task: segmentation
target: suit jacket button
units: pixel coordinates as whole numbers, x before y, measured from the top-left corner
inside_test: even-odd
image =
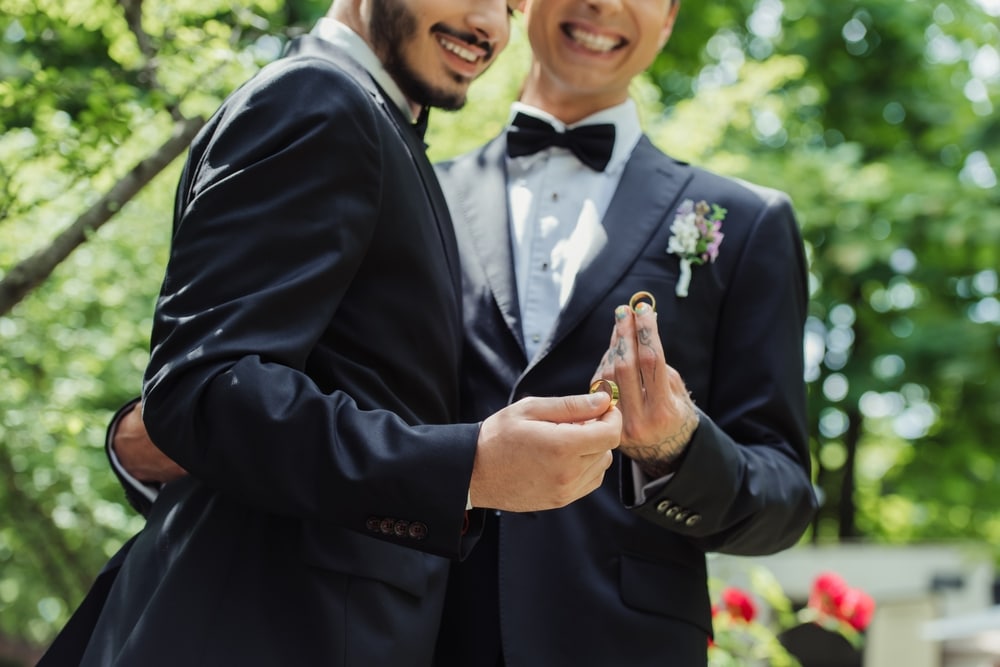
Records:
[[[417,540],[421,540],[425,538],[427,534],[427,528],[425,524],[421,522],[414,522],[409,525],[408,532],[410,537]]]
[[[699,514],[693,514],[685,520],[685,525],[689,527],[693,527],[695,525],[699,522],[701,518]]]
[[[393,519],[389,518],[384,518],[380,523],[379,529],[383,534],[388,535],[393,532],[394,523]]]
[[[672,505],[671,501],[667,500],[663,500],[656,506],[656,510],[660,513],[665,513]]]
[[[664,512],[664,516],[668,518],[673,516],[679,511],[679,507],[676,505],[670,505]]]
[[[375,532],[379,532],[380,522],[377,517],[372,516],[367,518],[366,523],[366,528],[370,531]]]
[[[394,523],[393,530],[395,536],[400,537],[405,537],[408,533],[409,522],[403,520],[399,520]]]
[[[675,521],[679,523],[684,522],[689,515],[689,511],[678,511],[674,516]]]

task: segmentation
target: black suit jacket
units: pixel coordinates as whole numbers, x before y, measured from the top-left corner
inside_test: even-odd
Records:
[[[437,633],[450,557],[467,554],[477,526],[463,536],[464,509],[479,427],[454,424],[458,416],[461,333],[459,262],[448,214],[420,139],[365,71],[327,42],[304,36],[291,51],[228,98],[193,144],[178,188],[174,241],[153,327],[151,359],[144,384],[144,419],[153,441],[193,475],[164,487],[119,570],[82,656],[83,665],[428,665]],[[63,657],[54,650],[49,664],[68,664]]]
[[[641,289],[655,294],[665,359],[679,371],[703,415],[679,471],[660,491],[640,505],[634,503],[630,463],[619,454],[601,489],[563,509],[539,513],[490,515],[487,531],[469,559],[453,566],[437,665],[494,667],[500,644],[508,667],[647,665],[690,667],[705,663],[711,619],[704,553],[766,554],[787,547],[798,539],[815,511],[807,447],[802,338],[807,301],[804,250],[789,202],[781,193],[732,181],[672,160],[643,137],[633,153],[602,224],[607,238],[584,259],[572,294],[538,357],[529,362],[524,353],[507,214],[503,136],[479,150],[440,166],[439,175],[449,203],[463,261],[466,334],[463,409],[465,419],[478,419],[521,397],[584,392],[609,343],[615,308]],[[666,251],[674,214],[683,199],[705,200],[728,209],[718,261],[694,267],[689,297],[675,297],[680,260]]]

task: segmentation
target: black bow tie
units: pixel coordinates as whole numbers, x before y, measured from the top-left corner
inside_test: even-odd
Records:
[[[547,122],[522,113],[516,113],[507,134],[507,149],[510,157],[529,155],[552,146],[564,147],[569,150],[585,165],[596,171],[604,171],[611,157],[615,136],[615,126],[611,124],[601,124],[585,125],[563,132],[559,132]]]

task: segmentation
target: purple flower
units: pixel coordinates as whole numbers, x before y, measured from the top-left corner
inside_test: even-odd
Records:
[[[703,200],[696,202],[685,198],[678,208],[671,226],[671,235],[666,252],[680,257],[681,275],[676,288],[676,294],[680,297],[687,296],[692,266],[715,261],[724,235],[721,231],[722,223],[727,211],[716,204],[709,204]]]

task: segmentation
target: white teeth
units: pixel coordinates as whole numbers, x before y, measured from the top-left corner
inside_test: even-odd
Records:
[[[449,40],[439,38],[438,40],[442,47],[470,63],[475,63],[478,59],[478,55],[475,53]]]
[[[618,45],[618,40],[602,35],[597,35],[577,29],[573,29],[569,32],[574,40],[590,50],[601,52],[609,52]]]

